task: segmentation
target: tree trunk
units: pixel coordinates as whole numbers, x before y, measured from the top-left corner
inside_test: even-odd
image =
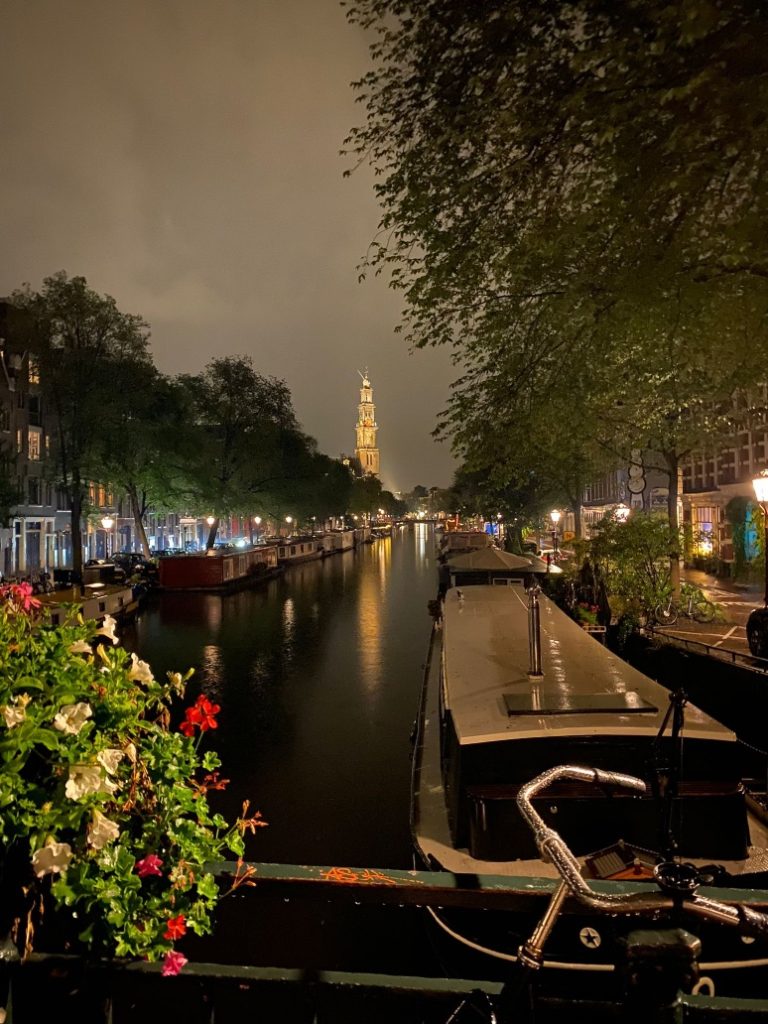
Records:
[[[72,546],[72,564],[75,580],[80,584],[82,593],[83,573],[83,552],[81,526],[83,493],[79,482],[73,482],[70,488],[70,515]]]
[[[219,525],[219,518],[216,517],[210,527],[206,545],[206,550],[212,550],[214,547]]]
[[[142,516],[141,504],[140,504],[136,487],[132,485],[128,488],[128,494],[132,513],[137,534],[140,540],[141,548],[145,558],[149,560],[151,557],[151,553]]]
[[[583,540],[583,526],[582,507],[580,497],[570,497],[570,505],[573,510],[574,520],[574,532],[576,540]]]
[[[673,597],[677,602],[680,598],[681,586],[680,553],[680,526],[678,514],[679,474],[679,460],[676,452],[667,451],[664,455],[668,468],[669,480],[667,506],[670,535],[670,577]]]

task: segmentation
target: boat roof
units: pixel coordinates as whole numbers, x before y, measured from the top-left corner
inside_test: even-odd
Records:
[[[598,735],[657,735],[669,706],[669,691],[606,649],[548,599],[540,596],[541,642],[543,679],[533,682],[528,675],[529,661],[527,594],[517,588],[479,585],[449,589],[443,607],[443,692],[460,744],[474,744],[514,739]],[[684,736],[735,742],[735,734],[691,704],[686,706]]]
[[[534,555],[524,556],[513,554],[494,547],[486,547],[449,557],[446,561],[447,567],[452,571],[512,571],[529,574],[533,573],[544,574],[548,572],[561,573],[562,569],[556,565],[548,566],[546,562]]]

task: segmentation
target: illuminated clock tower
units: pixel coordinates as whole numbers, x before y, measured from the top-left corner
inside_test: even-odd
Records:
[[[360,402],[358,408],[358,419],[356,427],[356,441],[355,456],[361,475],[379,475],[379,450],[377,446],[377,425],[375,421],[375,408],[372,398],[372,390],[367,370],[361,375]]]

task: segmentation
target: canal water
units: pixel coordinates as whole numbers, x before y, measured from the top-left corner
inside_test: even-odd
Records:
[[[222,776],[231,780],[226,793],[214,793],[216,807],[233,819],[247,798],[269,824],[248,841],[247,859],[264,862],[381,868],[413,867],[409,832],[410,736],[417,709],[431,625],[427,604],[437,590],[434,533],[428,525],[414,524],[358,550],[295,566],[262,587],[229,594],[163,594],[140,616],[124,642],[152,665],[154,675],[195,668],[188,696],[203,692],[221,706],[220,727],[209,740],[223,759]],[[414,959],[425,944],[419,911],[401,911],[397,921],[371,922],[365,907],[340,922],[323,909],[320,920],[305,920],[296,908],[284,908],[276,928],[310,937],[311,951],[301,953],[317,966],[419,973],[431,970]],[[217,959],[295,964],[296,949],[290,942],[284,950],[244,932],[236,908],[223,911],[227,924],[218,930]],[[363,951],[373,932],[379,934],[380,944]],[[342,938],[344,950],[331,951],[331,941]],[[231,943],[232,928],[239,932],[236,944]]]

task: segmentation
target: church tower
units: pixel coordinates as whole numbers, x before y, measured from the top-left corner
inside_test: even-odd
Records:
[[[355,456],[361,475],[373,475],[378,477],[380,469],[379,460],[379,450],[377,446],[377,425],[375,421],[375,407],[373,403],[371,385],[367,370],[361,375],[360,402],[358,408],[358,421],[356,427],[356,441]]]

